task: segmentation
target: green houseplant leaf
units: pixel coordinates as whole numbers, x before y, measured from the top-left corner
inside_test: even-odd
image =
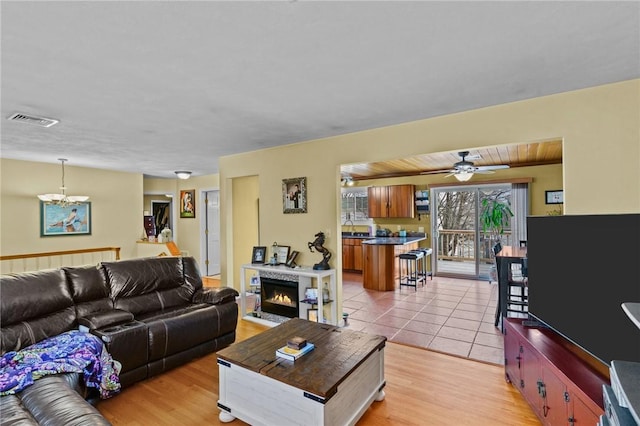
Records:
[[[495,243],[504,232],[504,228],[510,225],[510,218],[513,217],[513,213],[508,204],[499,201],[495,199],[486,198],[482,200],[482,208],[480,218],[483,232],[490,234]]]

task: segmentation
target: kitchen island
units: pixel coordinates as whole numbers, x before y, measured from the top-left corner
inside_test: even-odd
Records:
[[[363,253],[363,287],[370,290],[383,291],[391,291],[395,290],[398,280],[400,272],[398,266],[397,255],[419,248],[419,242],[426,239],[426,235],[422,233],[404,237],[378,237],[367,239],[362,241]]]

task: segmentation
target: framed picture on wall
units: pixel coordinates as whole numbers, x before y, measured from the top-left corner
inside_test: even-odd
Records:
[[[40,201],[40,232],[41,236],[59,236],[82,235],[91,235],[91,202],[83,202],[75,204],[63,206],[55,204],[50,204]]]
[[[180,218],[196,218],[195,201],[195,189],[191,190],[180,190]]]
[[[307,198],[306,177],[297,177],[299,178],[283,179],[282,183],[283,213],[307,213]]]
[[[552,190],[548,191],[545,191],[545,203],[548,204],[563,204],[563,190]]]

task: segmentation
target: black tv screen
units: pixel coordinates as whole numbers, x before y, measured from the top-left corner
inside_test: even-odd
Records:
[[[529,294],[529,312],[531,316],[554,330],[610,367],[612,360],[640,361],[640,330],[625,313],[621,307],[622,302],[640,302],[640,214],[604,214],[597,215],[531,216],[527,218]]]

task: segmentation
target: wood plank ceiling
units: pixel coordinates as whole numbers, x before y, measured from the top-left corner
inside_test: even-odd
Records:
[[[378,162],[349,164],[341,166],[341,174],[343,178],[349,176],[354,180],[360,180],[419,175],[424,172],[445,172],[452,169],[453,164],[461,160],[458,151],[425,154],[412,157],[393,159]],[[468,161],[472,161],[475,166],[485,166],[507,164],[510,168],[562,163],[562,140],[557,140],[550,141],[498,146],[473,149],[469,149]]]

